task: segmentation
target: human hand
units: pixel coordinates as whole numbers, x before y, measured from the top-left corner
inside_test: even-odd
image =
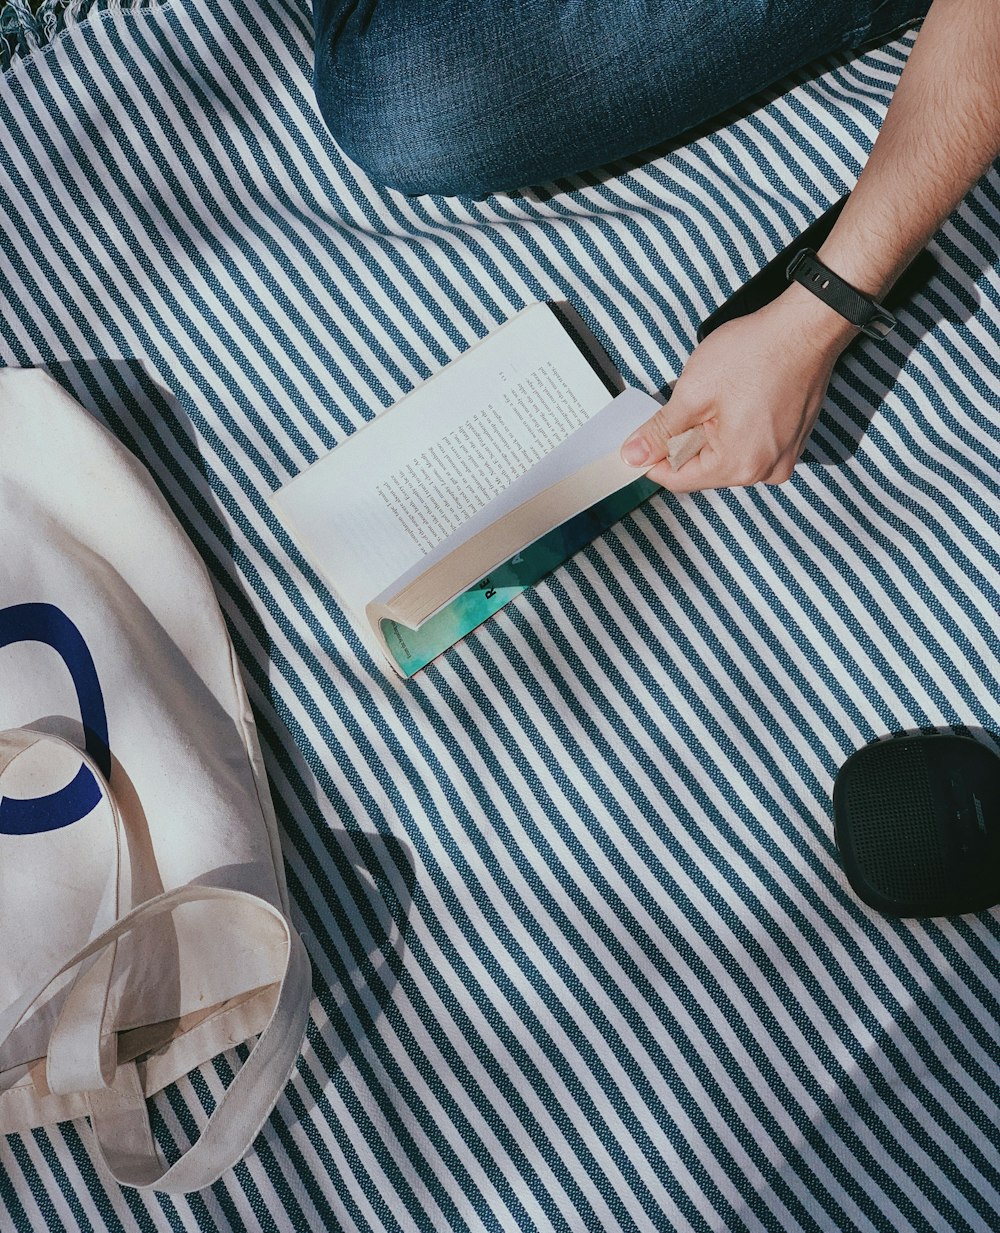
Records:
[[[666,406],[631,436],[621,450],[626,461],[647,471],[648,477],[675,493],[760,483],[779,484],[789,479],[816,420],[837,356],[858,331],[803,288],[793,285],[776,300],[751,315],[728,322],[709,335],[692,353]],[[674,467],[670,460],[671,451],[697,440],[699,429],[704,441],[696,455]]]

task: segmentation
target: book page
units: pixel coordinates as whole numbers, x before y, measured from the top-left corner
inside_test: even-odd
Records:
[[[429,552],[587,420],[590,410],[576,395],[552,359],[546,359],[536,368],[523,373],[501,372],[496,393],[485,405],[479,404],[455,428],[434,440],[375,486],[375,490],[389,512],[422,553]]]
[[[611,400],[611,394],[548,305],[538,304],[527,309],[482,340],[276,493],[271,504],[292,530],[306,555],[355,614],[521,476]]]
[[[551,529],[634,481],[639,473],[620,458],[619,447],[626,438],[658,410],[660,403],[640,390],[626,389],[536,464],[532,470],[512,482],[489,503],[466,520],[459,529],[396,579],[372,603],[385,605],[420,579],[431,580],[430,568],[456,556],[463,546],[488,534],[490,553],[503,544],[497,559],[513,554]],[[474,582],[497,562],[475,557],[468,564],[469,572],[463,575],[460,569],[450,580],[450,588],[436,599],[438,608]],[[513,516],[526,537],[507,544],[507,531],[514,532]],[[429,582],[429,591],[437,595],[438,583]],[[591,473],[599,462],[598,474]]]

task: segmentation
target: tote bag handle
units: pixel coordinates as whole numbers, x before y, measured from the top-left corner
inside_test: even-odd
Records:
[[[142,903],[95,937],[51,975],[0,1014],[0,1048],[38,1000],[67,973],[78,968],[78,976],[65,1001],[50,1039],[47,1066],[63,1089],[68,1075],[84,1077],[90,1114],[98,1162],[118,1184],[178,1194],[208,1187],[246,1154],[280,1096],[297,1059],[306,1026],[311,989],[311,969],[303,942],[277,907],[247,892],[205,885],[188,885],[164,893]],[[272,1014],[246,1060],[218,1102],[196,1142],[171,1166],[166,1166],[153,1140],[145,1099],[135,1062],[117,1068],[101,1047],[108,1034],[104,1020],[110,967],[108,959],[119,939],[188,904],[213,901],[254,906],[263,941],[278,941],[284,954],[275,975],[278,986]],[[5,733],[0,736],[0,771],[37,740],[59,740],[34,733]],[[124,841],[121,816],[105,778],[87,754],[71,746],[92,772],[103,796],[110,804],[118,835],[119,860]]]
[[[215,900],[254,905],[267,932],[278,932],[286,946],[276,1001],[270,1017],[249,1056],[219,1100],[195,1144],[168,1169],[154,1144],[144,1097],[134,1062],[117,1069],[112,1085],[87,1094],[99,1162],[119,1184],[180,1194],[206,1187],[245,1156],[281,1094],[297,1059],[306,1024],[311,987],[311,969],[303,942],[276,908],[259,897],[225,888],[190,886],[166,893],[142,904],[80,953],[81,960],[115,943],[117,939],[159,916],[172,913],[183,904]],[[101,1031],[100,1023],[95,1016],[79,1027],[93,1039]]]

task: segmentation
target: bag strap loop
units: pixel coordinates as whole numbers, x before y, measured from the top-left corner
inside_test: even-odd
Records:
[[[311,989],[311,968],[304,944],[279,908],[253,894],[224,887],[191,884],[163,893],[135,907],[83,946],[55,972],[0,1013],[0,1050],[31,1009],[68,972],[79,970],[50,1039],[47,1071],[59,1084],[82,1079],[89,1106],[98,1162],[118,1184],[178,1194],[208,1187],[246,1154],[281,1093],[296,1062],[307,1022]],[[115,1036],[104,1029],[108,988],[117,940],[186,905],[213,901],[253,905],[266,932],[281,945],[282,958],[273,975],[277,989],[273,1011],[249,1056],[219,1100],[196,1143],[168,1168],[154,1142],[136,1064],[116,1067],[107,1045]],[[54,739],[30,732],[0,734],[0,773],[37,740]],[[103,775],[86,754],[72,747],[94,772],[111,805],[119,837],[119,863],[125,838],[120,816]]]
[[[180,1194],[206,1187],[244,1156],[276,1103],[295,1064],[306,1025],[311,987],[311,969],[303,942],[276,907],[246,892],[208,886],[185,886],[143,903],[88,948],[108,945],[156,917],[173,912],[184,904],[220,900],[255,905],[270,931],[279,933],[286,943],[274,1009],[249,1056],[221,1097],[195,1144],[168,1169],[153,1142],[145,1102],[134,1064],[118,1067],[112,1087],[90,1092],[88,1097],[99,1162],[119,1184]],[[89,1026],[91,1033],[97,1028],[93,1019]]]

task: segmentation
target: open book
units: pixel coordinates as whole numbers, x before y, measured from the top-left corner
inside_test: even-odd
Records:
[[[275,493],[270,502],[310,562],[323,577],[369,647],[378,650],[400,675],[408,677],[643,501],[657,487],[619,459],[621,442],[657,410],[660,403],[638,390],[627,389],[579,318],[566,305],[534,304],[480,341]]]

